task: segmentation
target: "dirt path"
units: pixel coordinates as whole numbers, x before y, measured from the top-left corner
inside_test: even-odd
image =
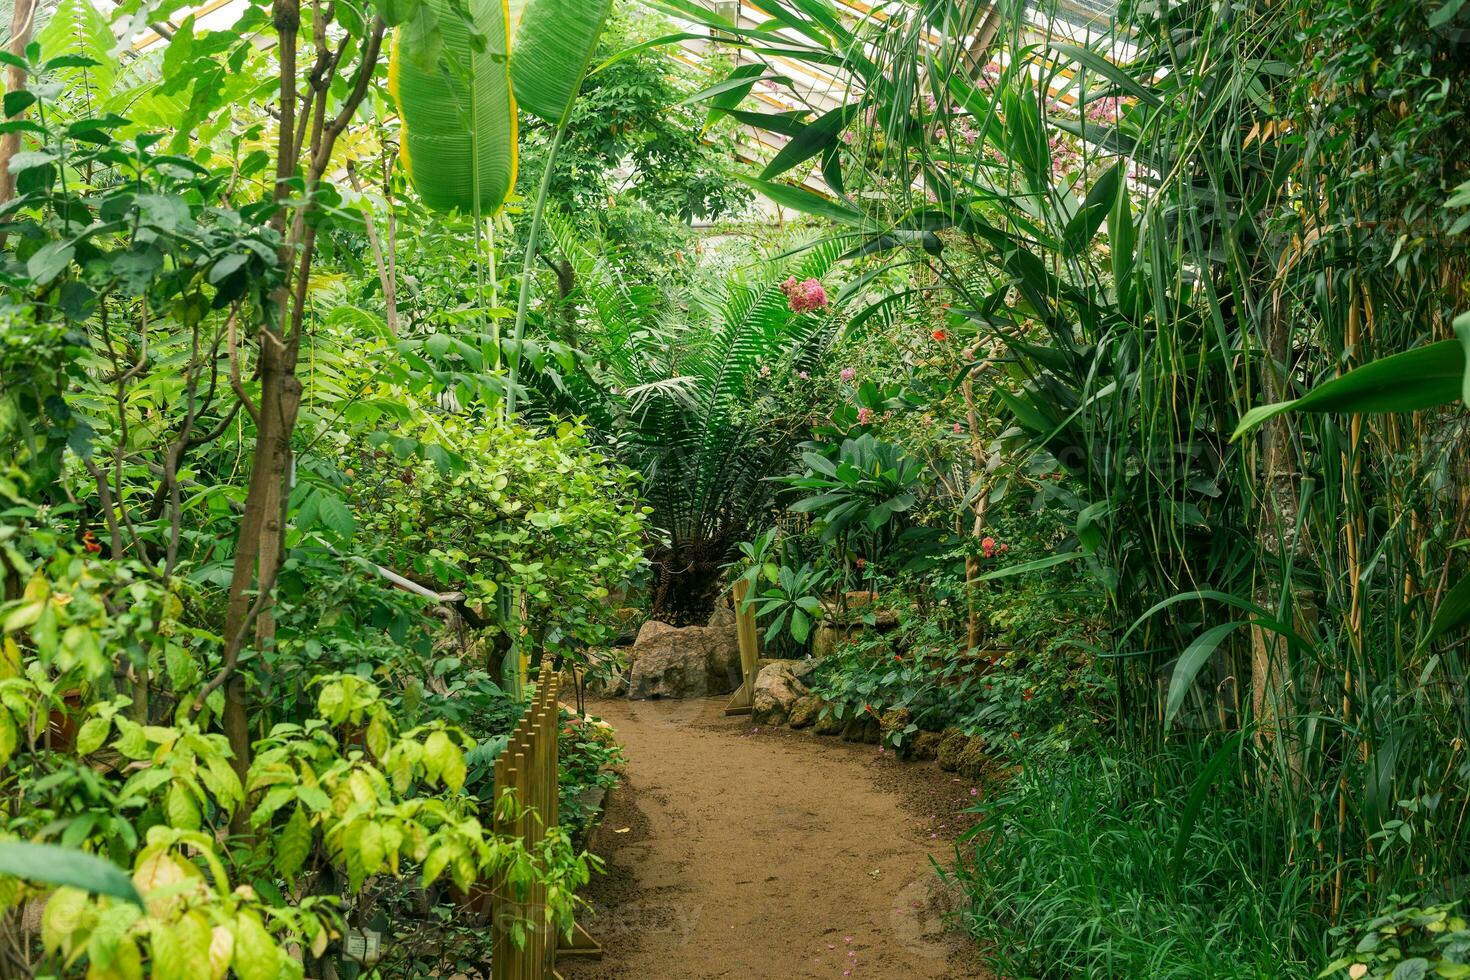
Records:
[[[947,902],[928,857],[943,861],[952,854],[948,840],[957,828],[954,811],[968,801],[969,787],[930,764],[901,764],[874,748],[801,733],[754,730],[748,718],[725,718],[718,701],[594,702],[588,709],[613,723],[630,759],[626,776],[613,798],[595,843],[608,862],[607,874],[595,877],[588,894],[593,908],[581,918],[606,949],[603,962],[565,962],[566,980],[713,978],[880,978],[910,980],[983,977],[966,937],[945,931],[941,908]]]

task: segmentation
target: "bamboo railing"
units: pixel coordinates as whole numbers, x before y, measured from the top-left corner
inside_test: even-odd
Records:
[[[521,839],[529,851],[537,852],[548,831],[559,827],[559,676],[545,668],[533,699],[524,711],[505,749],[496,760],[494,774],[496,800],[509,792],[518,803],[512,816],[496,806],[493,826],[497,835]],[[554,980],[557,955],[600,957],[601,947],[578,925],[570,941],[559,935],[546,916],[546,887],[535,881],[520,894],[507,882],[499,878],[492,884],[490,904],[492,980]],[[517,923],[524,929],[525,943],[517,947],[512,934]]]

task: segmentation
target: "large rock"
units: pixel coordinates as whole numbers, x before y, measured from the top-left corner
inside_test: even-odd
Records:
[[[877,594],[863,591],[846,592],[843,602],[828,600],[822,602],[824,613],[813,635],[813,657],[826,657],[864,632],[890,633],[899,626],[898,613],[891,609],[875,608]],[[865,622],[868,617],[872,617],[873,623]]]
[[[927,761],[936,759],[942,738],[940,733],[928,731],[920,731],[913,734],[912,738],[904,743],[906,757],[919,761]]]
[[[788,660],[774,660],[766,663],[757,674],[754,687],[752,719],[758,725],[778,725],[785,724],[793,707],[802,696],[808,693],[807,687],[795,674],[804,662]]]
[[[977,734],[968,739],[957,760],[957,770],[959,774],[972,780],[981,781],[991,767],[991,758],[988,753],[988,746],[983,736]]]
[[[945,771],[954,772],[958,770],[961,755],[965,749],[969,740],[967,735],[958,728],[949,728],[942,733],[941,740],[937,750],[937,759],[940,768]]]
[[[734,627],[676,627],[650,619],[641,628],[630,654],[629,699],[705,697],[732,693],[742,682],[738,642]]]
[[[842,730],[842,737],[844,741],[872,744],[879,744],[881,736],[880,719],[869,711],[858,711],[848,719]]]
[[[721,596],[716,602],[707,623],[707,627],[733,630],[736,628],[737,618],[734,610],[727,597]]]
[[[825,703],[819,695],[813,693],[809,693],[799,698],[792,706],[788,718],[788,723],[792,729],[800,729],[812,726],[818,721]]]
[[[840,735],[845,727],[846,721],[837,716],[831,705],[825,705],[829,709],[825,715],[821,714],[819,708],[819,714],[813,730],[817,735],[828,736]]]

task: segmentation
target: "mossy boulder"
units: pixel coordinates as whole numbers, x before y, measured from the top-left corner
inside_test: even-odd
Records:
[[[943,735],[937,732],[927,731],[919,731],[912,734],[902,745],[906,757],[919,761],[929,761],[937,758]]]
[[[880,736],[882,744],[889,745],[899,745],[902,752],[901,743],[907,737],[904,733],[912,720],[912,713],[906,708],[890,708],[881,715],[880,722]]]
[[[956,771],[962,776],[977,781],[981,780],[993,762],[988,752],[988,745],[983,736],[975,735],[967,739],[958,757]]]
[[[818,708],[818,716],[813,729],[817,735],[826,736],[835,736],[841,734],[846,724],[846,719],[838,717],[835,712],[835,705],[825,703]],[[826,713],[822,714],[822,708],[826,708]]]
[[[940,768],[945,771],[954,772],[958,769],[960,756],[968,741],[968,736],[958,728],[948,728],[941,734],[936,756]]]
[[[800,697],[791,707],[788,718],[788,725],[794,729],[801,729],[813,726],[817,723],[825,703],[819,695],[809,693]]]
[[[842,737],[845,741],[872,744],[878,744],[881,736],[880,719],[870,711],[859,711],[850,717],[842,730]]]

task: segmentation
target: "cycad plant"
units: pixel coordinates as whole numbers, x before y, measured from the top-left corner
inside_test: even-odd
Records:
[[[659,296],[617,282],[608,266],[583,261],[576,298],[590,322],[582,343],[593,363],[591,384],[570,380],[561,408],[588,417],[625,461],[644,475],[643,493],[664,540],[650,550],[654,569],[652,612],[655,617],[677,623],[702,622],[709,615],[724,566],[768,511],[775,488],[769,479],[786,471],[808,430],[806,418],[788,418],[776,409],[772,389],[813,368],[840,328],[839,314],[827,307],[796,312],[781,285],[790,279],[820,279],[831,270],[841,250],[834,244],[803,249],[802,259],[773,261],[686,294]]]

